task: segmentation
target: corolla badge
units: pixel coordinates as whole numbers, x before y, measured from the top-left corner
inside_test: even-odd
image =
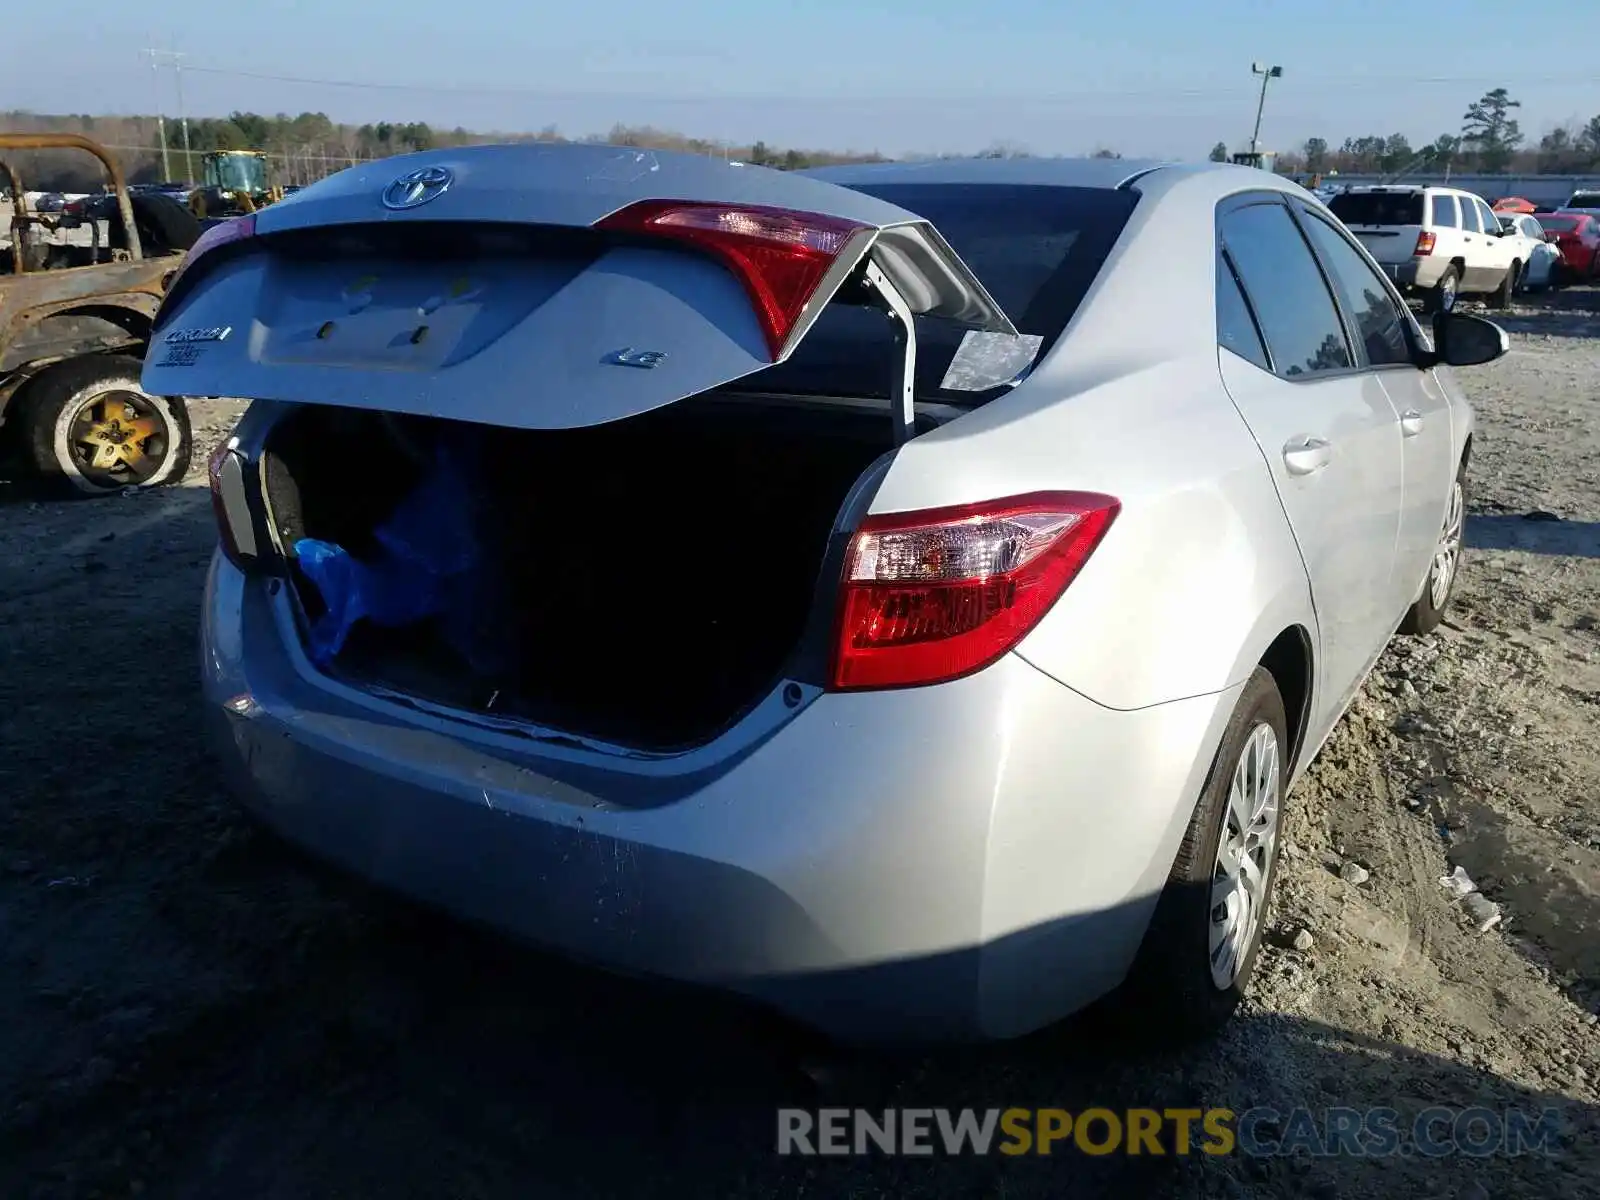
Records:
[[[441,166],[429,166],[412,171],[396,179],[387,186],[382,195],[382,204],[392,210],[403,210],[417,207],[435,199],[449,188],[455,177],[450,170]]]
[[[166,344],[189,344],[224,341],[231,332],[231,326],[200,327],[176,329],[167,333],[163,339]]]

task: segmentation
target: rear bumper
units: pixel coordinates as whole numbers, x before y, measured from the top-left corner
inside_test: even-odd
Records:
[[[1401,288],[1425,290],[1435,287],[1449,265],[1448,260],[1430,256],[1421,258],[1415,258],[1402,263],[1381,264],[1385,272]]]
[[[847,1041],[878,1042],[1011,1037],[1061,1018],[1117,985],[1134,956],[1236,694],[1234,690],[1129,713],[1099,707],[1013,656],[952,685],[884,693],[819,696],[760,731],[740,753],[636,761],[544,744],[350,691],[315,673],[300,653],[286,603],[217,558],[209,575],[201,645],[209,727],[229,779],[247,805],[289,839],[369,879],[529,941],[613,969],[732,989]]]

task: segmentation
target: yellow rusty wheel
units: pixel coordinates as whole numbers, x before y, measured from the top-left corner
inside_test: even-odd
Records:
[[[76,465],[85,477],[104,487],[141,485],[150,479],[167,457],[167,427],[146,396],[131,391],[112,390],[88,396],[71,418],[69,439]]]
[[[177,483],[187,471],[191,453],[191,425],[183,398],[153,396],[141,391],[140,360],[129,355],[89,354],[55,364],[30,381],[18,393],[16,418],[23,446],[44,487],[91,495]]]

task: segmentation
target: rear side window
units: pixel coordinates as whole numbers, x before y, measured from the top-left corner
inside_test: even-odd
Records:
[[[1220,222],[1225,250],[1237,269],[1252,308],[1258,317],[1278,375],[1292,378],[1353,366],[1345,334],[1331,295],[1307,243],[1282,203],[1254,204],[1227,212]]]
[[[1459,228],[1459,221],[1455,196],[1448,194],[1436,193],[1430,196],[1430,225],[1434,228]]]
[[[1372,366],[1411,365],[1413,361],[1403,319],[1383,280],[1346,238],[1327,223],[1311,214],[1303,214],[1303,220],[1306,230],[1341,294],[1345,309],[1352,319],[1367,363]]]
[[[1219,345],[1265,370],[1271,369],[1259,331],[1232,268],[1224,254],[1218,253],[1217,261],[1216,296],[1217,314],[1217,333]]]
[[[1494,232],[1499,228],[1498,221],[1489,206],[1480,199],[1473,199],[1473,204],[1479,215],[1482,231],[1487,232]]]
[[[1461,227],[1468,232],[1483,232],[1479,211],[1476,205],[1467,197],[1460,197]]]
[[[1581,226],[1578,218],[1570,217],[1542,216],[1537,219],[1539,225],[1545,230],[1551,232],[1573,232]]]
[[[1021,333],[1042,337],[1041,358],[1069,323],[1139,200],[1136,192],[1102,188],[967,184],[864,184],[854,187],[927,218],[969,266]],[[891,325],[877,309],[836,303],[826,308],[790,359],[742,381],[738,388],[877,397],[886,393],[887,368],[896,352]],[[971,404],[1002,393],[1003,387],[987,393],[944,391],[940,385],[966,330],[946,320],[918,317],[917,398]]]
[[[1423,223],[1423,201],[1421,192],[1347,192],[1334,197],[1329,203],[1330,210],[1348,225],[1375,225],[1384,226],[1419,225]]]

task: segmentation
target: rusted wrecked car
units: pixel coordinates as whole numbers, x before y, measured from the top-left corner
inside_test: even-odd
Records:
[[[190,423],[183,399],[150,396],[139,387],[140,370],[152,323],[169,279],[199,234],[199,225],[185,207],[160,194],[130,196],[119,167],[103,146],[75,134],[0,134],[0,181],[9,189],[9,205],[0,201],[0,235],[9,223],[9,246],[0,246],[0,453],[63,491],[92,494],[172,483],[184,477],[191,455]],[[94,155],[110,177],[107,195],[53,212],[32,211],[12,152],[71,148]]]

